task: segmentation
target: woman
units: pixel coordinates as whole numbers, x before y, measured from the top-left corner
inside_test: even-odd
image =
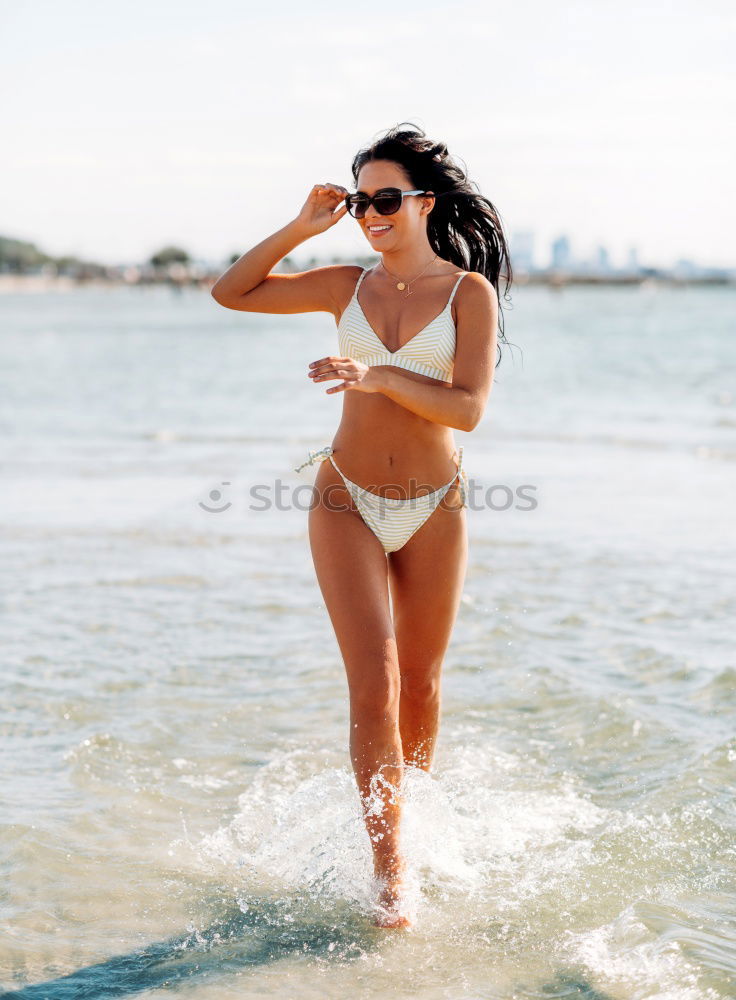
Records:
[[[507,290],[512,277],[507,246],[498,214],[449,156],[446,145],[430,141],[421,129],[399,126],[356,155],[351,168],[357,193],[331,183],[315,185],[296,219],[243,255],[216,281],[211,294],[224,307],[266,313],[332,312],[338,325],[338,353],[313,360],[306,375],[329,394],[344,393],[341,421],[332,442],[307,460],[326,459],[318,470],[307,527],[318,581],[345,664],[350,698],[350,751],[373,853],[374,870],[379,887],[378,926],[409,926],[401,892],[405,864],[400,847],[401,781],[405,764],[430,770],[438,730],[441,667],[461,597],[467,557],[465,512],[467,479],[453,441],[453,427],[470,432],[480,421],[492,387],[499,315],[498,280],[504,263]],[[301,243],[335,225],[349,210],[381,262],[369,270],[351,265],[327,266],[296,274],[270,274],[274,265]]]

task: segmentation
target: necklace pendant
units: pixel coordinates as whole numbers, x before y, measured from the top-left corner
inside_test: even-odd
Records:
[[[404,290],[406,287],[405,283],[400,281],[397,285],[397,289],[402,290]]]

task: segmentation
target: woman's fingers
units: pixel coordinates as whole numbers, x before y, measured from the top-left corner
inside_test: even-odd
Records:
[[[335,364],[342,364],[351,363],[351,359],[344,357],[330,356],[311,363],[310,362],[309,373],[311,375],[321,374]]]
[[[342,219],[346,213],[347,207],[343,203],[348,192],[343,186],[329,183],[313,185],[297,217],[308,226],[314,235],[325,231]]]
[[[344,368],[331,368],[319,374],[312,376],[313,381],[320,381],[338,378],[354,378],[356,373]]]
[[[342,366],[338,364],[324,366],[315,372],[309,372],[310,377],[316,382],[321,382],[327,380],[340,379],[344,380],[341,385],[327,388],[326,392],[331,393],[345,389],[358,380],[358,373]]]
[[[341,186],[329,183],[314,185],[313,189],[318,194],[324,193],[342,200],[348,193],[347,189]]]
[[[334,225],[347,213],[347,206],[344,202],[348,192],[344,187],[330,183],[314,185],[308,200],[311,204],[315,213],[320,222],[327,221],[327,227]]]
[[[326,392],[330,393],[355,387],[361,389],[365,378],[370,370],[367,366],[350,358],[342,358],[330,356],[311,363],[308,374],[314,382],[320,382],[326,380],[343,379],[342,384],[328,388]]]

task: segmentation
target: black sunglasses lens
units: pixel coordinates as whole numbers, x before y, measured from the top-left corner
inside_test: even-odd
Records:
[[[386,189],[374,195],[373,204],[377,212],[382,215],[389,215],[394,214],[400,209],[402,201],[400,189]],[[356,219],[364,218],[371,200],[364,195],[348,195],[346,200],[349,213]]]
[[[365,217],[369,201],[366,197],[353,195],[348,197],[348,210],[352,216],[358,219]]]
[[[384,215],[388,215],[395,214],[401,206],[401,193],[397,191],[395,192],[384,192],[376,196],[374,200],[374,204],[379,214]]]

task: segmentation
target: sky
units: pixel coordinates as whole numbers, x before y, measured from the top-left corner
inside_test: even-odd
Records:
[[[433,0],[355,4],[286,2],[129,0],[115,4],[76,0],[20,4],[0,0],[0,182],[0,234],[31,241],[53,255],[68,253],[110,264],[141,262],[165,244],[182,245],[195,258],[219,261],[248,249],[295,218],[314,183],[332,182],[354,190],[349,166],[356,152],[398,122],[412,122],[446,145],[499,211],[506,233],[534,231],[536,264],[548,264],[550,241],[565,232],[578,259],[604,244],[615,266],[636,246],[641,265],[668,266],[685,257],[707,266],[735,266],[736,69],[736,7],[720,0],[636,0],[437,2]],[[295,259],[371,253],[355,221],[349,217],[295,249]]]

